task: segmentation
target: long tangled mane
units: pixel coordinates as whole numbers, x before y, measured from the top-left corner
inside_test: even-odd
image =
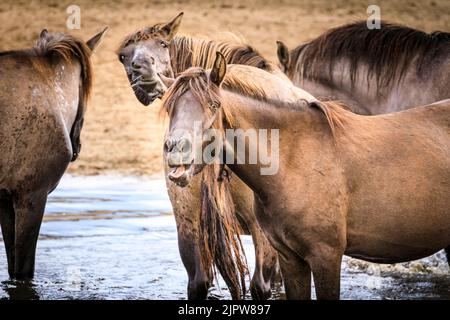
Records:
[[[175,76],[191,67],[200,67],[206,69],[210,69],[213,65],[216,56],[216,52],[221,52],[225,58],[228,64],[238,64],[252,66],[269,72],[273,71],[276,67],[251,46],[240,42],[219,42],[181,35],[175,37],[170,44],[170,52],[172,59],[172,66]]]
[[[352,84],[355,84],[358,68],[364,63],[368,68],[368,77],[375,75],[378,87],[388,87],[394,81],[402,80],[409,68],[415,64],[418,76],[426,77],[430,71],[428,67],[436,60],[449,55],[450,51],[450,33],[436,31],[430,34],[407,27],[385,22],[381,22],[381,29],[368,29],[365,21],[360,21],[332,29],[315,39],[292,50],[290,66],[288,71],[290,78],[300,75],[300,78],[316,81],[333,81],[328,76],[332,76],[332,71],[336,63],[343,58],[349,59],[350,67],[350,76]]]
[[[221,52],[224,56],[228,64],[240,64],[253,66],[269,72],[276,70],[276,66],[263,57],[258,51],[251,46],[240,41],[218,41],[196,38],[186,35],[177,35],[169,42],[169,49],[171,60],[171,65],[175,75],[179,74],[191,67],[200,67],[206,69],[211,68],[216,56],[216,52]],[[160,23],[150,27],[146,27],[138,30],[126,37],[119,46],[118,53],[127,46],[151,39],[157,39],[162,37],[161,28],[164,24]]]

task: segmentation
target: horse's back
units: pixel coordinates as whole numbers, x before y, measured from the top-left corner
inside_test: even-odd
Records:
[[[438,138],[441,137],[443,143],[448,143],[450,147],[450,99],[444,99],[446,100],[437,101],[433,103],[415,108],[399,113],[402,122],[403,121],[409,122],[413,124],[417,122],[417,125],[425,129],[425,134]],[[438,131],[436,133],[432,130]]]

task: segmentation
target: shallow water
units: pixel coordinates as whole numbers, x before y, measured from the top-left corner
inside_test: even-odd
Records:
[[[178,253],[175,222],[167,195],[164,181],[130,177],[103,176],[87,177],[76,177],[66,176],[49,199],[38,245],[35,279],[31,285],[8,281],[4,246],[0,245],[0,299],[186,299],[187,276]],[[448,266],[442,253],[419,261],[391,266],[381,266],[347,258],[343,262],[341,297],[345,299],[450,299],[450,280]],[[227,300],[230,296],[222,280],[211,291],[211,298]],[[254,255],[250,236],[244,236],[244,242],[250,267],[253,267]],[[274,289],[274,298],[285,298],[282,290]]]

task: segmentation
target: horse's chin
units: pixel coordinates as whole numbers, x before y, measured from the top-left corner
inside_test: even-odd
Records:
[[[166,91],[166,89],[164,85],[159,81],[155,83],[157,84],[152,84],[148,85],[144,84],[140,85],[139,83],[134,86],[133,89],[135,95],[139,102],[145,106],[149,106],[150,105],[157,99],[161,99]]]
[[[161,90],[156,92],[149,93],[147,92],[143,89],[139,87],[138,87],[134,90],[135,94],[135,95],[139,102],[145,106],[149,106],[150,105],[157,99],[161,99],[164,95],[164,91]]]
[[[177,166],[171,167],[168,173],[168,178],[174,183],[178,186],[183,188],[187,186],[190,182],[195,173],[194,165],[179,165],[181,166]]]
[[[139,87],[135,87],[134,90],[135,95],[138,100],[142,105],[146,106],[150,105],[153,101],[154,100],[151,100],[147,93]]]

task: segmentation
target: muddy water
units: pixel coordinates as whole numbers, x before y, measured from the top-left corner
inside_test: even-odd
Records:
[[[0,299],[186,299],[187,277],[178,253],[175,223],[165,189],[164,181],[129,177],[102,176],[92,177],[73,177],[67,176],[49,199],[38,245],[35,280],[29,284],[8,281],[4,248],[0,245]],[[342,282],[342,299],[450,299],[450,272],[442,252],[434,256],[407,264],[388,266],[380,266],[346,258],[343,263]],[[221,280],[211,291],[211,298],[226,299],[230,296]],[[254,259],[250,237],[243,238],[251,267]],[[274,290],[275,298],[284,298],[283,291],[279,288]]]

